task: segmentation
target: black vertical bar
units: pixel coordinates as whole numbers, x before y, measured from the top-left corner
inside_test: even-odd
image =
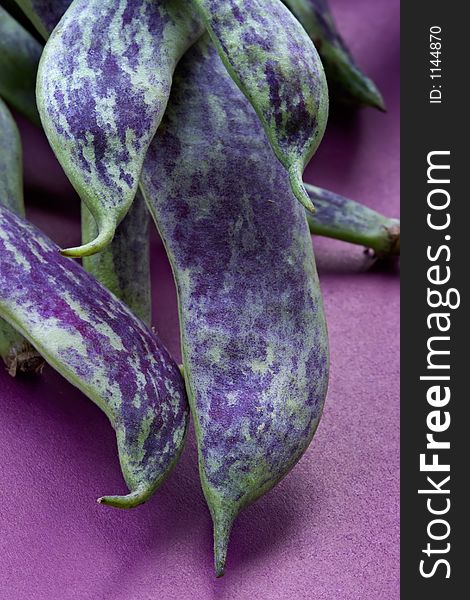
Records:
[[[429,0],[425,2],[402,2],[401,7],[401,96],[402,314],[401,509],[401,597],[405,599],[436,598],[457,599],[467,595],[466,577],[469,572],[466,539],[469,530],[467,511],[470,504],[466,485],[470,462],[470,443],[469,394],[465,375],[470,372],[470,315],[468,308],[470,269],[470,252],[466,244],[470,237],[469,218],[470,194],[466,177],[470,175],[469,116],[470,107],[466,94],[469,78],[467,41],[470,37],[462,3]],[[454,307],[460,299],[459,308],[440,306],[432,308],[429,303],[439,304],[439,294],[434,292],[428,299],[428,288],[441,293]],[[434,460],[444,469],[449,464],[450,470],[423,471],[420,467],[420,454],[426,455],[422,462],[428,465]],[[434,442],[450,443],[450,449],[426,447]],[[428,161],[451,168],[430,170],[428,179]],[[449,350],[451,354],[429,355],[428,342],[432,350]],[[449,387],[450,399],[446,404],[445,387]],[[450,379],[419,379],[425,377],[446,377]],[[439,54],[431,55],[439,49],[431,43],[440,43]],[[434,228],[443,226],[450,219],[449,226],[442,229]],[[435,368],[428,369],[428,358]],[[431,509],[442,514],[431,514]]]

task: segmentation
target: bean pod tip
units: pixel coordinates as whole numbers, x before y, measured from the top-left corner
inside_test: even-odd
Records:
[[[227,552],[231,532],[235,516],[231,511],[225,511],[221,509],[213,513],[214,549],[214,564],[216,577],[219,578],[224,575]]]
[[[81,258],[93,255],[101,251],[111,243],[115,234],[115,225],[111,224],[107,224],[99,228],[99,232],[97,237],[89,243],[79,246],[60,250],[60,252],[63,256],[71,258]]]
[[[314,214],[316,211],[315,207],[311,200],[303,183],[302,176],[302,170],[299,163],[294,163],[289,169],[289,179],[290,185],[294,194],[297,199],[304,207],[307,210],[311,213]]]
[[[104,496],[97,499],[98,504],[114,507],[114,508],[127,509],[134,508],[146,502],[152,494],[153,490],[146,486],[140,486],[126,495],[122,495]]]

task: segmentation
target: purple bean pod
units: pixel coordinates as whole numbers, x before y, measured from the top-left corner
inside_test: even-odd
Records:
[[[274,156],[255,111],[230,78],[211,43],[206,38],[190,49],[177,70],[171,99],[163,122],[149,150],[141,177],[142,188],[172,264],[178,294],[185,379],[195,425],[202,487],[214,521],[215,568],[218,576],[223,574],[230,531],[238,512],[273,487],[294,466],[309,445],[319,422],[327,389],[329,363],[327,334],[319,285],[305,211],[292,194],[286,172]]]
[[[0,316],[7,321],[36,347],[49,364],[99,406],[108,417],[116,433],[121,468],[130,494],[102,497],[99,502],[121,508],[130,508],[145,502],[168,475],[178,458],[184,443],[189,414],[183,380],[178,367],[155,334],[120,301],[74,261],[61,255],[57,246],[40,231],[7,209],[0,206]]]

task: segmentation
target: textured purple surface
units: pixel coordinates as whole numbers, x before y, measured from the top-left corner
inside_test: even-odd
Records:
[[[226,577],[219,581],[213,579],[211,524],[199,485],[193,436],[172,476],[148,504],[126,513],[95,505],[95,497],[104,489],[124,489],[115,452],[114,433],[98,409],[48,369],[42,382],[16,382],[0,372],[0,583],[0,600],[147,600],[154,599],[246,600],[258,597],[264,600],[397,600],[399,539],[398,428],[398,273],[370,270],[360,248],[329,240],[314,240],[329,327],[331,347],[331,381],[324,416],[311,448],[293,471],[280,485],[241,515],[234,530]],[[355,114],[332,115],[325,139],[306,174],[306,180],[362,201],[392,217],[398,215],[398,172],[399,164],[398,1],[383,0],[331,0],[331,4],[344,37],[360,63],[381,87],[389,110],[385,116],[371,109]],[[71,190],[45,156],[45,143],[31,132],[26,147],[27,195],[32,219],[62,244],[79,242],[78,200],[73,214],[69,212]],[[171,273],[159,241],[153,240],[154,321],[164,344],[178,353],[177,314]]]

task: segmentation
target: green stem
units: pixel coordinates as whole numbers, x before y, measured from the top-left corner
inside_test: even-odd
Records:
[[[364,246],[374,251],[377,257],[384,258],[399,256],[400,252],[400,220],[389,218],[361,204],[329,191],[308,184],[304,184],[317,211],[313,216],[307,212],[307,218],[311,234],[328,237]]]

